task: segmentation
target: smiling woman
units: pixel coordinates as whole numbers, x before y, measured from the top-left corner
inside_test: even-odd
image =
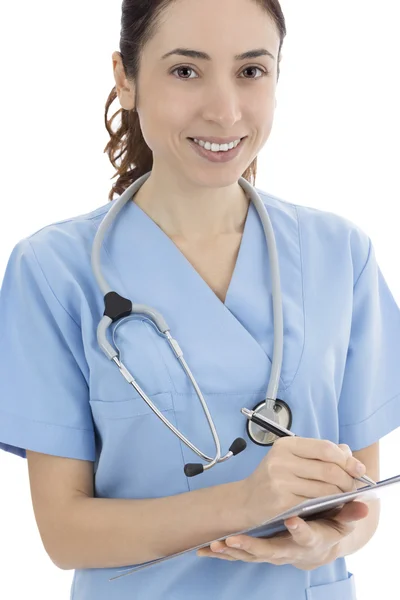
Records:
[[[378,266],[371,239],[359,227],[341,216],[284,201],[254,186],[257,156],[270,136],[274,115],[285,22],[278,0],[123,0],[120,48],[111,55],[115,85],[107,100],[105,122],[111,138],[105,149],[116,171],[116,181],[106,202],[90,212],[45,227],[23,239],[14,247],[5,270],[0,297],[0,448],[28,460],[32,502],[45,549],[59,569],[75,569],[70,600],[126,600],[130,599],[219,600],[265,599],[352,600],[356,598],[354,578],[347,570],[345,556],[368,541],[376,523],[360,506],[340,516],[359,521],[356,537],[353,524],[319,519],[287,536],[285,549],[274,538],[269,545],[231,549],[237,560],[218,560],[189,552],[177,559],[121,576],[121,569],[165,557],[251,527],[304,500],[353,489],[356,463],[350,452],[365,461],[369,477],[379,478],[378,441],[400,424],[400,312]],[[279,440],[254,435],[241,409],[265,405],[276,422],[297,433]],[[117,97],[122,108],[109,119],[108,108]],[[111,127],[116,116],[122,117],[115,131]]]
[[[107,100],[105,117],[110,139],[105,149],[117,171],[118,178],[109,195],[120,194],[139,177],[151,170],[151,176],[134,199],[168,233],[190,238],[194,230],[205,238],[226,228],[226,222],[242,203],[242,193],[232,181],[241,176],[253,182],[256,175],[257,155],[270,135],[276,103],[275,94],[280,72],[281,49],[286,32],[284,17],[277,1],[251,0],[219,3],[218,16],[212,3],[184,2],[152,2],[153,11],[152,37],[147,39],[145,23],[152,22],[151,13],[147,7],[140,10],[136,3],[124,2],[123,8],[120,52],[113,52],[114,75],[116,83]],[[171,163],[182,176],[179,182],[165,181],[167,165],[170,170]],[[109,120],[107,116],[111,103],[118,97],[121,107]],[[121,126],[114,132],[111,125],[118,114],[121,118]],[[219,148],[212,144],[227,144],[239,140],[239,144],[232,148],[225,146]],[[177,59],[183,57],[191,61],[177,64]],[[167,6],[168,20],[160,15]],[[205,142],[198,146],[194,139]],[[154,203],[162,195],[162,203]],[[135,5],[135,19],[131,11]],[[214,16],[210,22],[210,9]],[[117,167],[116,159],[122,159]]]

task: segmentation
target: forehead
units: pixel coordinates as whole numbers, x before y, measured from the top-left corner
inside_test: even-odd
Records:
[[[177,46],[191,48],[207,52],[212,57],[226,57],[230,59],[235,55],[257,47],[264,47],[276,57],[278,52],[280,41],[278,29],[272,17],[253,0],[186,0],[179,0],[170,4],[165,10],[160,19],[158,31],[148,44],[148,49],[155,53],[158,60],[164,54]]]

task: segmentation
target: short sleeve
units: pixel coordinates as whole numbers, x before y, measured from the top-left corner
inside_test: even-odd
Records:
[[[339,443],[347,443],[354,452],[367,447],[400,426],[400,311],[377,263],[373,245],[369,238],[369,253],[364,267],[354,286],[352,321],[350,338],[342,387],[339,400]]]
[[[36,257],[33,246],[29,239],[23,239],[14,247],[7,264],[0,293],[0,449],[25,458],[27,449],[51,455],[95,461],[94,428],[90,409],[88,384],[81,366],[84,355],[81,328],[63,307],[54,294]]]

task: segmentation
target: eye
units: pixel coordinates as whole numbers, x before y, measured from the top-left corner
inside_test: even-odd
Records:
[[[250,66],[245,68],[242,72],[243,72],[251,70],[256,70],[261,71],[262,74],[261,77],[256,77],[258,78],[253,77],[247,78],[249,77],[245,77],[245,79],[257,79],[262,77],[268,75],[268,71],[256,66]],[[186,65],[181,65],[183,66],[176,67],[172,72],[171,70],[171,74],[175,73],[177,71],[193,71],[195,70],[191,67]],[[180,79],[192,79],[189,77],[177,77]]]

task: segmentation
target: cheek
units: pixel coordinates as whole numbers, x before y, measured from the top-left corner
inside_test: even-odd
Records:
[[[259,109],[256,113],[259,117],[259,122],[264,124],[263,128],[263,132],[264,136],[269,136],[273,125],[275,110],[275,97],[268,97],[267,101]]]
[[[183,131],[187,131],[193,121],[189,117],[185,117],[188,111],[186,103],[182,106],[177,102],[169,102],[164,97],[163,102],[153,103],[151,106],[147,106],[140,117],[140,123],[142,134],[147,145],[155,155],[161,156],[163,155],[170,156],[171,152],[170,143]]]
[[[275,108],[275,96],[263,94],[261,100],[261,95],[257,98],[250,99],[242,113],[242,119],[248,126],[250,130],[256,131],[257,138],[256,138],[255,143],[257,147],[257,152],[266,142],[270,136],[273,127]]]
[[[256,154],[258,154],[268,140],[270,136],[272,130],[273,124],[273,112],[264,113],[264,114],[259,117],[258,124],[258,144]]]

